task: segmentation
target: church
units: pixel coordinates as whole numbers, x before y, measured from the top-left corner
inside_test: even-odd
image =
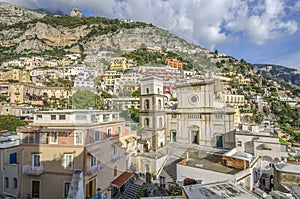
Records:
[[[163,80],[155,76],[149,76],[141,79],[140,117],[140,123],[143,128],[141,134],[141,139],[147,143],[149,150],[156,150],[171,142],[189,145],[199,145],[205,147],[223,148],[230,149],[235,147],[234,128],[234,108],[226,106],[225,102],[222,102],[219,96],[222,89],[221,83],[214,79],[194,77],[186,82],[177,84],[177,109],[167,109],[164,105],[168,98],[163,93]]]

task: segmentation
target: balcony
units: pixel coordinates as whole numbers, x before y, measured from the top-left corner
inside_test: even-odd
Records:
[[[100,171],[104,169],[104,164],[101,163],[93,166],[89,166],[87,174],[90,175],[91,175]]]
[[[117,161],[122,158],[123,158],[124,154],[125,153],[120,153],[116,154],[112,154],[112,161]]]
[[[42,174],[44,170],[43,169],[43,165],[39,166],[35,167],[37,166],[25,165],[23,167],[23,174],[29,175],[38,176]]]

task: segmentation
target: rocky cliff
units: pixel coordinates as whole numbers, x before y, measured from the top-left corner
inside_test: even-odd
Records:
[[[42,18],[45,15],[19,7],[9,3],[0,2],[0,23],[11,24],[17,23],[20,22],[25,22],[30,21],[34,19]]]
[[[104,48],[117,48],[122,49],[135,48],[141,45],[142,43],[148,46],[154,46],[166,48],[195,48],[197,47],[166,31],[153,26],[138,22],[123,22],[116,20],[111,20],[103,18],[83,18],[72,12],[72,16],[50,16],[44,15],[31,11],[6,3],[0,3],[1,12],[0,13],[0,46],[4,49],[10,47],[10,49],[17,49],[16,53],[32,53],[31,48],[34,51],[42,50],[49,49],[56,47],[65,47],[69,50],[77,51],[79,44],[83,46],[85,51],[97,51]],[[35,42],[34,49],[31,45]]]

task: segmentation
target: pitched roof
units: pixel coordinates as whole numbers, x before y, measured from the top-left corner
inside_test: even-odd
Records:
[[[127,172],[123,172],[121,175],[111,182],[112,185],[115,186],[120,187],[128,181],[133,175],[133,173]]]

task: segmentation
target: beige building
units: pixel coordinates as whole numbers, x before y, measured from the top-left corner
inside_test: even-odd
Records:
[[[128,135],[125,128],[125,121],[121,118],[117,112],[111,112],[91,110],[62,110],[60,111],[47,111],[35,112],[33,122],[27,127],[22,129],[20,133],[21,137],[20,152],[20,165],[22,165],[21,176],[21,198],[25,198],[28,194],[33,198],[81,198],[81,192],[88,198],[96,195],[96,191],[99,187],[109,199],[114,189],[110,189],[111,182],[116,179],[127,169],[128,161],[125,155],[125,151],[121,147],[120,137]],[[77,192],[73,189],[69,194],[70,187],[76,187]]]
[[[64,87],[54,87],[40,86],[36,86],[31,84],[21,83],[14,83],[16,84],[11,84],[9,88],[10,98],[10,103],[15,104],[21,103],[25,103],[34,105],[43,106],[45,101],[54,103],[55,100],[57,104],[60,99],[64,99],[67,98],[67,92]],[[72,92],[69,92],[70,97],[71,96]]]
[[[226,103],[232,106],[244,106],[245,102],[245,98],[244,95],[238,95],[230,94],[226,94],[222,97],[224,97],[225,104]]]
[[[11,80],[17,81],[20,82],[29,83],[30,81],[30,72],[26,70],[16,69],[12,69],[8,71],[0,71],[0,80],[4,81]]]
[[[215,81],[211,79],[189,79],[187,83],[177,84],[178,102],[177,110],[167,111],[167,128],[166,134],[168,142],[176,142],[186,144],[194,144],[202,146],[225,148],[232,148],[235,146],[234,137],[234,115],[234,109],[225,105],[217,96],[219,96],[215,90]]]

